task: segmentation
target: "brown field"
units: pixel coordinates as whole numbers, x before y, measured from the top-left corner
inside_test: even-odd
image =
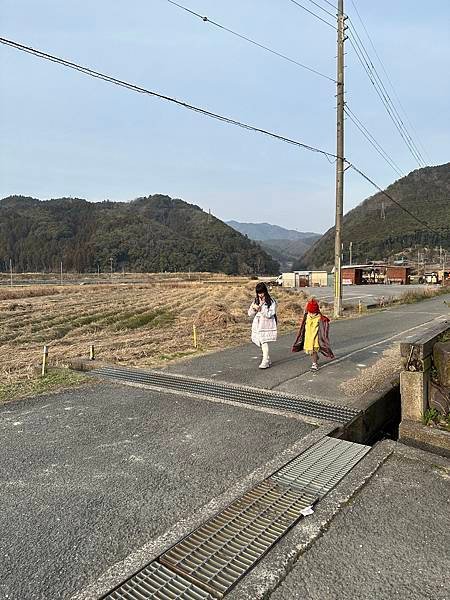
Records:
[[[236,345],[250,341],[250,320],[247,316],[247,310],[254,296],[255,280],[204,274],[180,275],[131,276],[134,282],[115,280],[111,284],[105,276],[102,282],[59,286],[56,280],[54,285],[7,288],[4,284],[0,289],[0,348],[2,356],[1,375],[3,384],[13,384],[33,377],[33,367],[39,364],[44,344],[49,346],[49,365],[64,366],[69,358],[88,355],[90,344],[95,344],[97,359],[125,365],[155,367],[177,359]],[[305,301],[305,294],[275,288],[273,295],[279,302],[279,328],[281,332],[292,330],[298,323]],[[192,331],[196,323],[199,347],[194,350]]]

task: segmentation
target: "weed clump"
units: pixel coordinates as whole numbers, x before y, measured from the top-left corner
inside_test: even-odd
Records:
[[[224,304],[218,303],[214,303],[207,306],[199,311],[195,320],[196,325],[221,325],[226,326],[229,324],[237,322],[237,319]]]

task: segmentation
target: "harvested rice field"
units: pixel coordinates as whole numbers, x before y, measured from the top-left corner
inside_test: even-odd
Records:
[[[0,289],[0,322],[1,380],[5,386],[36,377],[35,368],[41,361],[43,345],[49,346],[49,365],[64,366],[70,358],[89,356],[89,345],[94,344],[97,359],[124,365],[154,367],[195,355],[248,342],[250,337],[250,321],[247,310],[254,296],[255,280],[203,274],[181,276],[133,276],[133,281],[105,280],[92,283],[57,285],[31,285],[9,288],[4,283]],[[277,288],[272,291],[279,304],[279,332],[292,330],[298,323],[306,298],[305,294]],[[198,348],[193,347],[193,324],[197,328]]]

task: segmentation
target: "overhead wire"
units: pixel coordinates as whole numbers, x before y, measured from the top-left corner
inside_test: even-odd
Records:
[[[363,135],[380,155],[391,167],[400,177],[404,175],[402,171],[394,161],[383,148],[361,121],[354,113],[349,107],[346,102],[344,110],[348,117],[355,125]]]
[[[356,36],[363,53],[364,53],[369,65],[377,80],[383,92],[383,96],[390,105],[399,126],[406,136],[418,158],[425,164],[425,162],[418,148],[407,129],[392,100],[377,70],[372,61],[370,56],[361,39],[351,19],[350,18],[351,26]]]
[[[442,233],[432,227],[425,221],[421,219],[415,215],[408,209],[395,199],[368,176],[354,165],[348,161],[346,161],[348,168],[352,168],[356,172],[368,182],[382,193],[386,197],[406,213],[410,215],[413,219],[430,231],[440,237],[442,237]]]
[[[370,80],[396,128],[413,156],[420,166],[424,166],[425,162],[421,154],[406,128],[380,76],[351,19],[349,19],[351,24],[349,27],[349,40],[359,60]]]
[[[165,0],[169,3],[194,16],[201,19],[203,22],[208,23],[229,33],[258,47],[276,56],[296,65],[328,80],[337,83],[335,79],[327,75],[322,73],[317,70],[302,63],[264,45],[219,23],[188,8],[181,4],[172,0]]]
[[[331,23],[318,15],[304,6],[296,0],[289,0],[298,7],[302,9],[324,23],[336,30],[336,25]]]
[[[332,13],[326,9],[324,8],[314,0],[308,0],[309,2],[317,7],[328,15],[334,18],[336,17],[336,13]]]
[[[224,116],[159,93],[110,76],[78,64],[44,52],[34,48],[6,38],[0,37],[0,43],[45,60],[59,64],[87,75],[128,89],[137,92],[149,95],[161,99],[203,115],[250,131],[257,132],[280,141],[323,155],[328,159],[338,159],[337,155],[282,135],[235,120]],[[442,235],[425,222],[417,217],[389,194],[352,163],[343,157],[348,169],[351,168],[415,220],[437,235]]]
[[[236,120],[207,110],[163,94],[139,86],[94,70],[90,68],[44,52],[35,48],[27,46],[6,38],[0,37],[0,43],[33,55],[39,58],[53,62],[80,72],[89,76],[141,93],[162,99],[192,111],[202,114],[211,118],[271,137],[279,140],[326,156],[330,158],[336,159],[337,155],[293,139]]]
[[[400,126],[396,118],[388,100],[372,71],[367,61],[352,35],[349,40],[354,50],[356,55],[380,99],[393,123],[406,145],[415,160],[419,166],[423,166],[423,161],[420,157]]]
[[[430,164],[432,162],[415,129],[409,118],[407,113],[403,106],[401,101],[397,93],[393,83],[375,46],[373,41],[368,31],[357,7],[354,1],[355,0],[351,0],[352,5],[368,39],[375,54],[387,79],[399,105],[402,110],[405,117],[416,136],[419,144],[429,160]]]

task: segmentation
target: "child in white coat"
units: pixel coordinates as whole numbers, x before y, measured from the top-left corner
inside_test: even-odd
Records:
[[[269,293],[266,284],[262,282],[256,285],[256,298],[252,303],[248,311],[248,315],[253,317],[251,338],[253,343],[260,347],[262,351],[262,360],[259,366],[260,369],[265,369],[271,366],[268,343],[277,340],[277,328],[276,303]]]

